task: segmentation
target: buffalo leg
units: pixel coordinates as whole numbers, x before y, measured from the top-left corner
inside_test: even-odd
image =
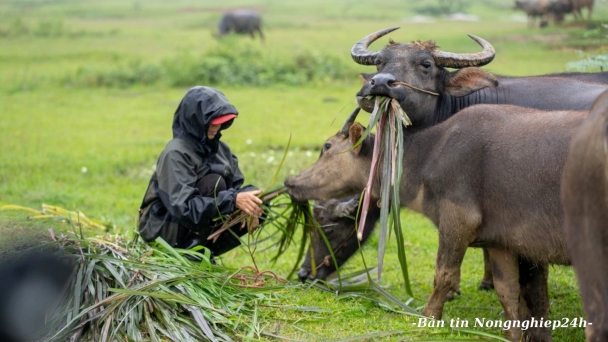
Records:
[[[489,254],[486,248],[483,248],[484,270],[484,274],[479,286],[478,287],[479,290],[490,290],[494,288],[492,270],[492,265],[489,258]]]
[[[567,215],[565,229],[567,246],[570,253],[577,279],[585,313],[587,318],[586,335],[586,340],[590,342],[608,342],[608,268],[608,253],[606,249],[608,242],[608,211],[605,210],[607,202],[601,203],[602,200],[608,200],[601,191],[597,191],[594,196],[590,195],[591,191],[587,191],[587,186],[572,182],[571,186],[578,186],[577,194],[573,194],[571,199],[564,203]],[[589,177],[590,181],[598,178]]]
[[[441,320],[444,304],[448,298],[449,291],[453,291],[459,293],[460,275],[460,269],[467,246],[460,244],[454,244],[455,239],[442,238],[440,233],[439,248],[436,264],[436,271],[434,281],[434,287],[427,304],[422,313],[423,315]]]
[[[438,226],[439,236],[439,245],[436,264],[436,269],[434,281],[434,288],[422,313],[423,315],[437,319],[441,319],[444,305],[450,291],[460,293],[460,270],[464,256],[468,246],[474,239],[475,232],[481,223],[481,215],[478,211],[475,205],[468,206],[464,203],[456,204],[450,201],[446,201],[441,204]]]
[[[488,248],[488,253],[491,261],[494,280],[494,286],[500,302],[503,307],[505,320],[522,322],[530,319],[530,313],[526,303],[521,293],[519,278],[519,261],[517,255],[502,249],[494,248]],[[515,327],[506,331],[506,337],[512,341],[521,341],[522,331],[519,327]]]
[[[543,318],[546,322],[549,313],[550,305],[548,290],[548,264],[536,264],[524,259],[520,259],[520,266],[519,277],[522,295],[527,304],[531,315],[537,321]],[[524,338],[526,341],[543,342],[552,342],[551,332],[549,328],[539,327],[531,327],[525,334]]]

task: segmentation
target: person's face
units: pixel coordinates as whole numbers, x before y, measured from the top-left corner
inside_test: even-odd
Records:
[[[216,135],[219,130],[220,130],[221,126],[221,124],[216,124],[218,125],[211,124],[208,130],[207,135],[207,136],[209,139],[213,139]]]

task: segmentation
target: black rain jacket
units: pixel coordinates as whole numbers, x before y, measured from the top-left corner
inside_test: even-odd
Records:
[[[198,86],[189,90],[182,100],[175,113],[172,126],[173,138],[166,146],[159,157],[155,171],[151,178],[140,209],[139,232],[144,241],[152,241],[160,236],[172,246],[176,246],[180,226],[198,232],[206,238],[210,233],[213,219],[232,213],[235,209],[236,196],[237,192],[256,190],[251,186],[243,187],[244,177],[238,166],[237,158],[226,144],[220,141],[221,131],[231,126],[233,119],[224,123],[214,139],[207,139],[207,132],[212,119],[227,114],[238,114],[236,108],[230,104],[223,93],[213,88]],[[196,186],[198,180],[210,173],[220,174],[226,182],[227,190],[218,193],[216,198],[202,197]]]

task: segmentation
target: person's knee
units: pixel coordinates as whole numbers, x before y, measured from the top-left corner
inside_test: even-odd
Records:
[[[227,189],[226,183],[223,177],[217,174],[208,174],[203,177],[197,182],[196,186],[201,194],[202,196],[209,197],[215,197],[219,191],[223,191]]]

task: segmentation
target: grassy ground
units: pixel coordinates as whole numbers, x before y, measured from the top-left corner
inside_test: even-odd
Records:
[[[581,58],[580,48],[590,52],[605,44],[605,37],[584,35],[588,25],[569,20],[565,26],[529,30],[520,13],[514,12],[502,1],[472,1],[465,9],[481,18],[479,22],[453,22],[435,18],[435,23],[411,23],[406,20],[418,14],[422,5],[435,3],[430,0],[411,7],[398,0],[373,1],[341,0],[328,5],[326,1],[230,0],[217,4],[190,1],[27,1],[0,1],[0,201],[37,208],[46,203],[83,211],[89,216],[114,224],[122,232],[134,227],[135,215],[159,153],[171,136],[172,114],[187,88],[169,87],[163,78],[148,86],[136,85],[124,89],[67,85],[79,69],[111,70],[134,61],[157,66],[185,51],[200,55],[219,44],[210,36],[223,9],[240,6],[254,7],[262,12],[266,27],[265,48],[287,58],[296,51],[309,50],[336,57],[354,71],[350,81],[324,81],[313,84],[258,87],[230,84],[220,86],[242,115],[222,137],[238,155],[247,181],[262,187],[267,186],[291,135],[291,148],[280,178],[300,171],[313,162],[324,139],[336,132],[354,105],[354,95],[360,86],[355,72],[369,72],[371,68],[353,65],[348,54],[354,42],[372,31],[391,26],[403,27],[390,35],[395,41],[434,39],[442,49],[456,52],[477,51],[478,47],[465,34],[472,33],[493,42],[498,56],[485,70],[506,75],[526,75],[565,71],[565,63]],[[368,340],[413,340],[435,338],[438,330],[413,327],[414,318],[385,310],[368,301],[305,288],[286,290],[285,305],[320,306],[328,311],[308,313],[261,307],[261,317],[273,323],[266,330],[297,339],[322,340],[384,332],[408,330],[407,334],[372,337]],[[414,295],[413,307],[422,307],[432,288],[437,241],[436,229],[425,218],[404,209],[402,215]],[[483,270],[480,250],[470,249],[463,264],[462,295],[446,305],[446,317],[468,320],[471,328],[475,318],[500,319],[501,307],[494,293],[475,290]],[[29,220],[25,214],[0,211],[0,247],[4,252],[42,237],[48,228],[65,230],[65,223]],[[556,266],[550,271],[551,319],[582,317],[582,310],[572,269]],[[396,257],[396,246],[390,248],[382,281],[399,299],[406,299]],[[269,262],[273,250],[254,254],[258,266],[285,276],[294,264],[295,248],[275,264]],[[228,253],[222,262],[235,267],[253,264],[250,255],[243,248]],[[579,327],[554,330],[555,341],[581,341],[584,335]],[[592,27],[608,17],[608,5],[598,1]],[[374,238],[363,250],[367,264],[375,264],[376,243]],[[360,256],[346,264],[345,273],[363,268]],[[237,37],[235,44],[249,39]],[[500,329],[484,329],[499,334]]]

